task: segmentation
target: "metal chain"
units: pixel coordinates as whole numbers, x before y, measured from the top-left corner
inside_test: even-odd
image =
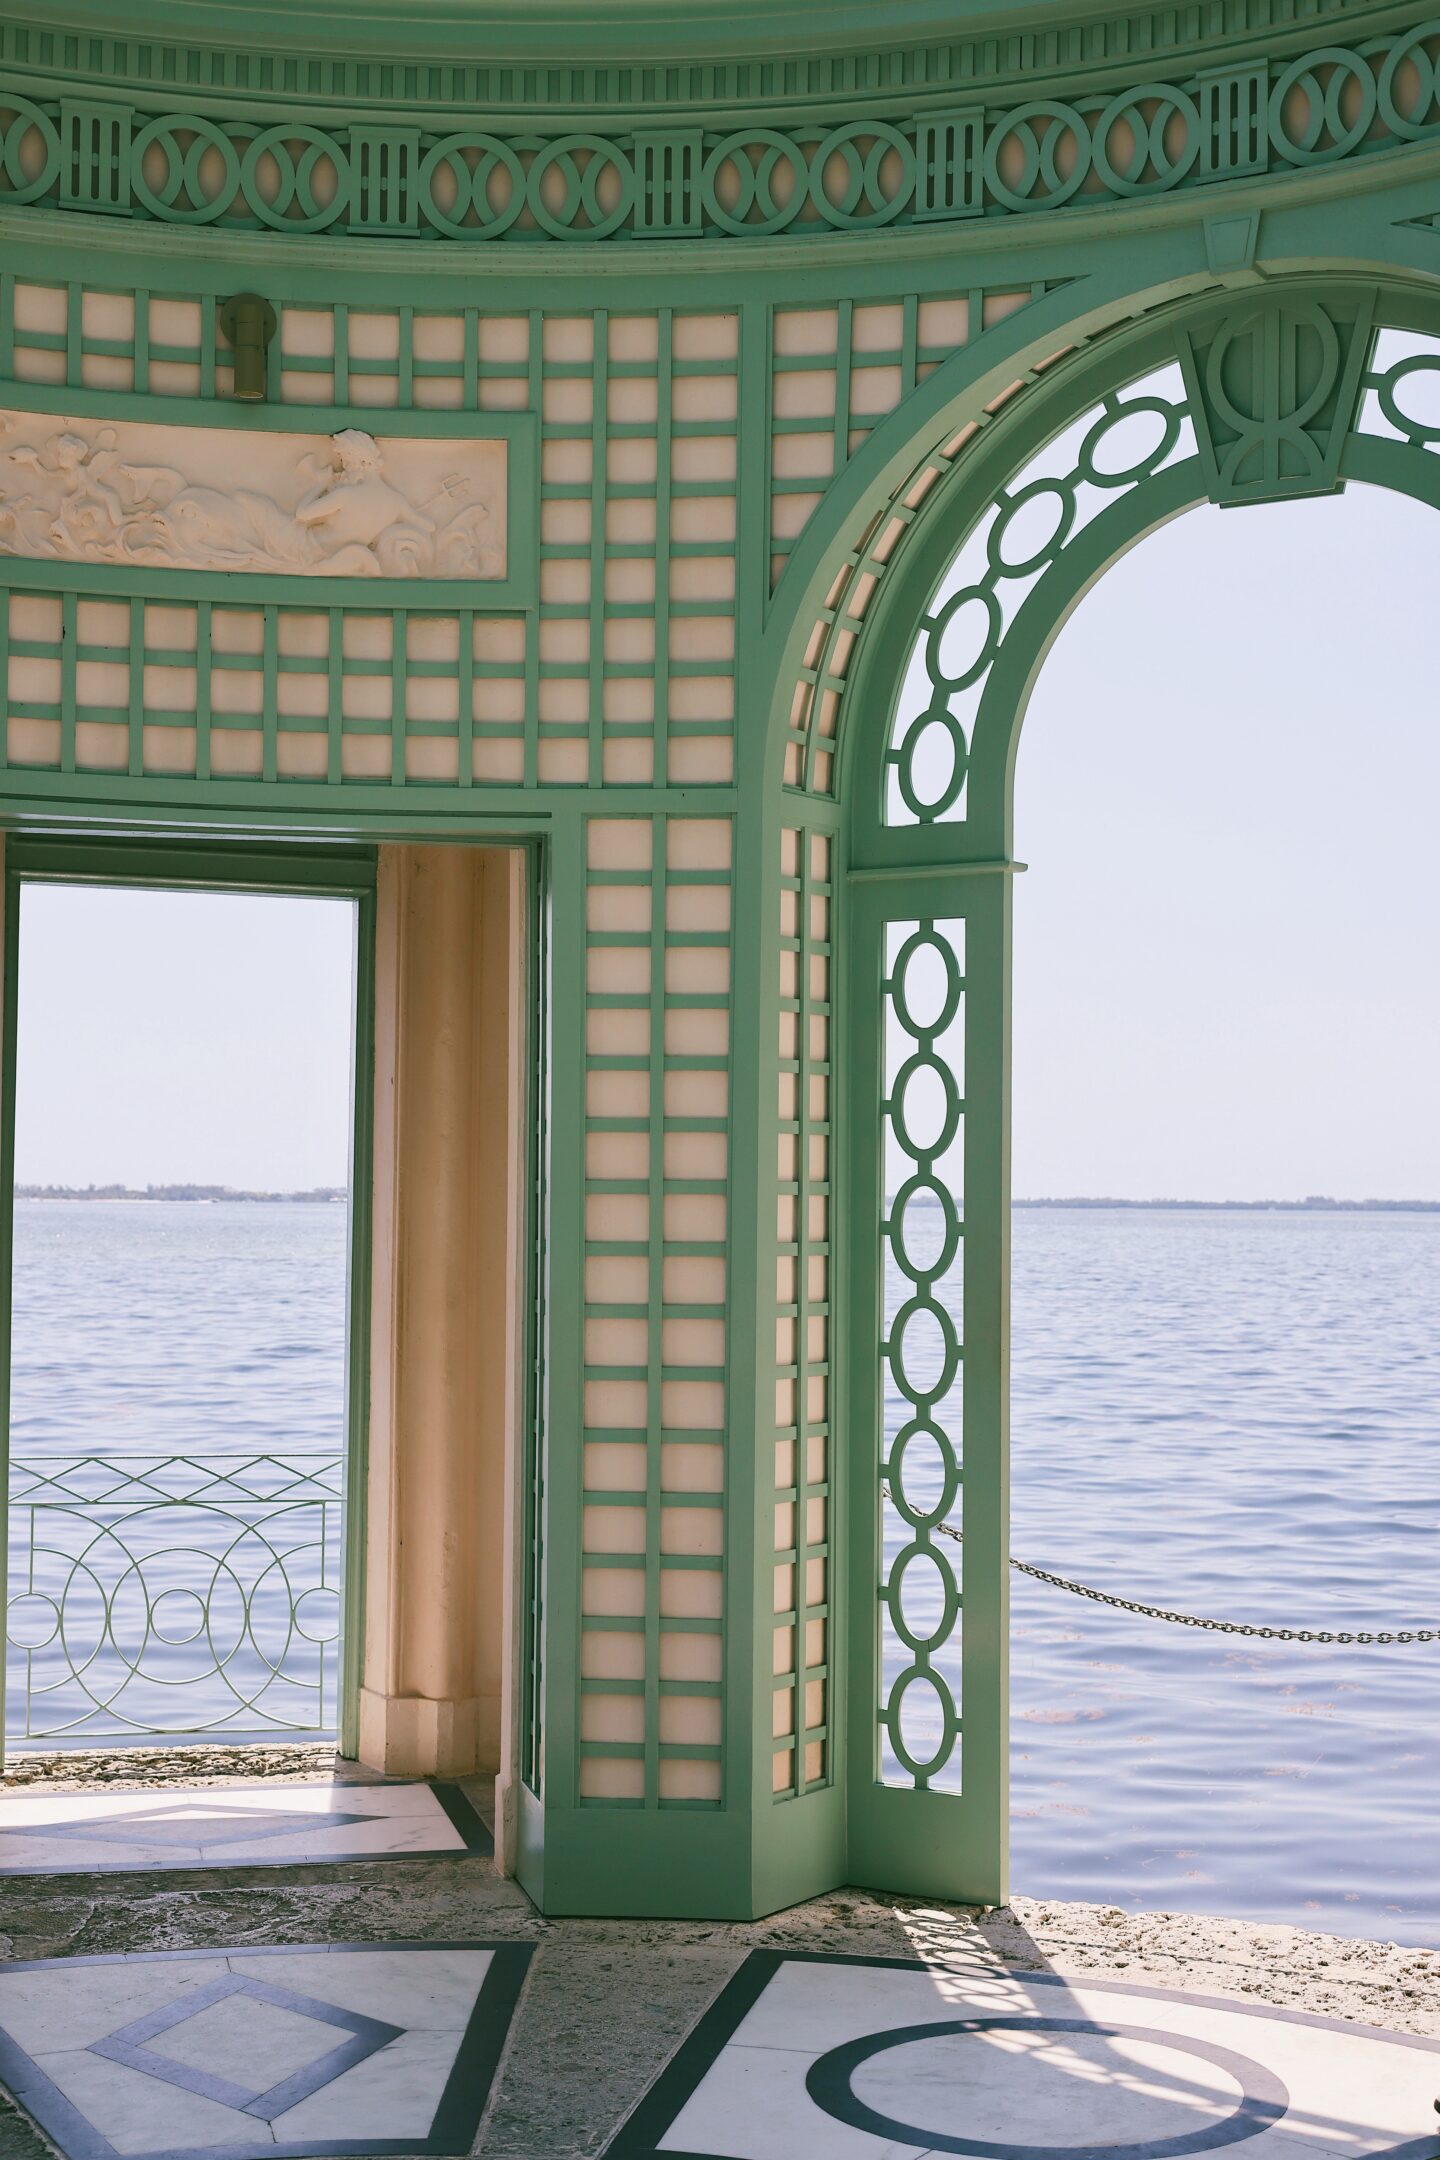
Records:
[[[1012,1558],[1009,1564],[1016,1571],[1090,1601],[1146,1617],[1188,1627],[1265,1640],[1332,1645],[1361,1646],[1440,1642],[1440,1628],[1373,1632],[1346,1632],[1263,1626],[1191,1615],[1102,1591]],[[963,1542],[963,1533],[947,1523],[933,1526],[956,1542]]]

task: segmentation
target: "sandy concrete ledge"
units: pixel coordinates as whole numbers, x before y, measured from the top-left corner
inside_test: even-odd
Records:
[[[1017,1897],[1011,1907],[986,1913],[857,1890],[838,1893],[754,1924],[546,1920],[486,1862],[472,1861],[6,1879],[0,1882],[0,1960],[342,1940],[489,1938],[533,1941],[536,1954],[476,2151],[488,2160],[593,2160],[750,1948],[804,1949],[949,1962],[997,1959],[1017,1969],[1110,1975],[1176,1989],[1235,1997],[1440,2038],[1440,1953],[1248,1922]],[[333,1772],[329,1750],[186,1750],[188,1776],[216,1784],[258,1774],[320,1778]],[[141,1756],[97,1758],[65,1757],[58,1775],[31,1778],[7,1769],[3,1786],[116,1787],[175,1780],[176,1756],[167,1752],[164,1771],[150,1775]],[[41,2160],[50,2150],[21,2113],[0,2099],[0,2160]],[[284,1766],[261,1773],[258,1753]]]
[[[198,1744],[181,1748],[127,1748],[104,1751],[61,1751],[47,1754],[7,1753],[0,1783],[0,1793],[18,1789],[61,1792],[92,1790],[126,1791],[180,1783],[205,1786],[271,1777],[291,1781],[324,1781],[334,1776],[357,1775],[357,1765],[342,1761],[331,1744],[261,1744],[242,1745]]]

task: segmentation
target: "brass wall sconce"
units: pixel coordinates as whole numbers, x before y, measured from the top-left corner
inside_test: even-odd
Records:
[[[277,316],[274,307],[262,297],[252,292],[233,296],[222,304],[219,317],[221,332],[233,348],[233,396],[240,401],[263,401],[267,394],[267,349],[276,332]]]

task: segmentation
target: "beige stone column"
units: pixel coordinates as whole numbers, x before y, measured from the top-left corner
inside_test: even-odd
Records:
[[[523,972],[523,859],[517,850],[435,845],[380,848],[377,897],[372,1330],[365,1631],[360,1708],[360,1757],[385,1773],[457,1775],[499,1767],[509,1704],[509,1538],[520,1383]]]

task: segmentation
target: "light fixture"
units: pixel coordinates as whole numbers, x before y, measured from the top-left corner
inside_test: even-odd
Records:
[[[252,292],[233,296],[222,304],[220,312],[220,329],[233,348],[233,396],[241,401],[263,401],[267,394],[267,348],[277,329],[277,317],[274,307],[262,297]]]

